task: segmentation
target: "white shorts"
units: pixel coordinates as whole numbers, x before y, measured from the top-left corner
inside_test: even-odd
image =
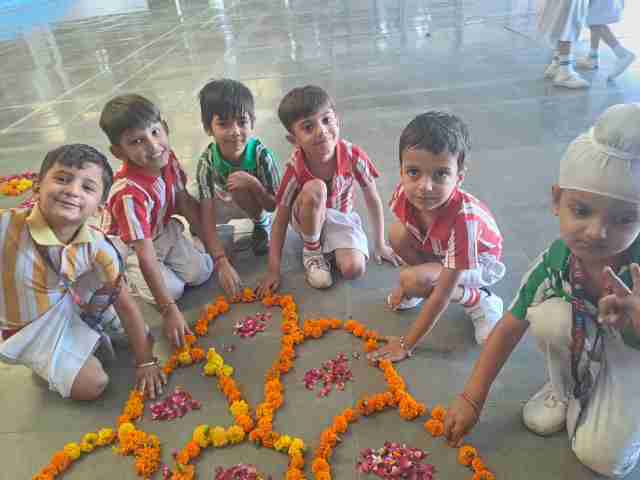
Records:
[[[504,264],[492,255],[481,254],[477,259],[480,265],[477,269],[464,270],[459,281],[459,285],[473,288],[488,287],[496,283],[504,277],[506,269]]]
[[[363,229],[360,217],[355,211],[348,213],[344,213],[335,209],[327,208],[326,213],[325,222],[322,228],[320,241],[322,251],[325,255],[331,253],[338,249],[355,249],[361,252],[367,260],[369,256],[368,241]],[[291,217],[291,224],[293,228],[297,233],[301,234],[301,229],[297,219],[295,204]]]

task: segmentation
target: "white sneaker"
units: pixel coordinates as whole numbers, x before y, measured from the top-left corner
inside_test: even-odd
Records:
[[[401,301],[393,310],[397,311],[401,311],[408,310],[415,308],[421,304],[425,299],[422,297],[403,297]],[[391,307],[391,294],[389,294],[387,298],[387,305]]]
[[[544,72],[544,78],[547,79],[554,79],[558,71],[559,65],[558,61],[554,60],[546,67],[546,68]]]
[[[577,69],[588,70],[595,70],[599,68],[599,61],[597,57],[588,56],[584,57],[581,57],[576,60],[575,65]]]
[[[312,251],[304,249],[303,252],[303,262],[306,272],[306,280],[313,288],[322,289],[329,288],[332,284],[332,279],[330,266],[321,251]]]
[[[523,408],[523,420],[526,426],[533,432],[543,436],[550,435],[558,432],[566,428],[567,406],[567,401],[559,399],[557,395],[554,393],[552,385],[549,381],[540,391],[533,395]]]
[[[560,87],[571,89],[579,89],[588,88],[591,84],[571,68],[567,72],[563,72],[559,71],[554,78],[553,83],[555,86]]]
[[[485,289],[481,289],[480,292],[481,297],[477,304],[472,307],[465,307],[465,310],[471,319],[475,329],[475,337],[476,341],[480,346],[484,343],[495,326],[501,318],[503,313],[503,302],[501,298]]]
[[[616,78],[624,72],[636,59],[636,55],[632,52],[627,50],[625,54],[617,59],[616,63],[612,72],[608,76],[608,81],[612,80]]]

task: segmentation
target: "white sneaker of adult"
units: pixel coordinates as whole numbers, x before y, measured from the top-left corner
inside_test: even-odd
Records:
[[[523,420],[528,429],[540,435],[545,436],[558,432],[566,428],[567,406],[567,401],[559,398],[553,390],[551,382],[547,382],[540,391],[533,395],[523,408]]]
[[[329,288],[332,284],[331,268],[321,251],[305,250],[304,248],[303,253],[303,264],[306,271],[306,280],[313,288],[322,289]]]
[[[613,80],[623,73],[636,59],[636,55],[632,52],[627,50],[623,56],[617,58],[617,60],[613,70],[608,76],[609,81]]]
[[[582,89],[587,88],[591,85],[587,80],[580,76],[573,68],[569,68],[568,71],[564,72],[560,70],[558,72],[554,78],[553,83],[555,86],[560,87],[571,89]]]
[[[585,70],[595,70],[599,68],[599,61],[597,57],[588,56],[584,57],[577,58],[574,66],[578,69]]]

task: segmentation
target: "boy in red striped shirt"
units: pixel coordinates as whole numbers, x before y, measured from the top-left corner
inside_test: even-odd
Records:
[[[404,130],[400,139],[401,178],[389,206],[399,220],[390,227],[389,238],[394,250],[409,266],[401,271],[398,286],[387,296],[387,305],[394,310],[412,309],[427,300],[418,318],[405,337],[391,338],[384,348],[369,355],[372,360],[386,359],[399,361],[409,356],[413,347],[432,327],[451,301],[462,304],[474,325],[476,341],[482,345],[503,313],[502,300],[486,288],[504,277],[505,265],[500,261],[502,250],[502,236],[491,213],[484,204],[460,188],[465,175],[465,158],[470,146],[468,128],[458,117],[443,112],[431,111],[415,117]]]

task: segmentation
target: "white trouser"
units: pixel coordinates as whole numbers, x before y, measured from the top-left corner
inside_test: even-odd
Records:
[[[165,227],[161,234],[156,237],[153,242],[163,278],[169,293],[175,301],[182,296],[185,286],[197,286],[207,281],[213,272],[213,261],[209,255],[196,248],[193,242],[183,234],[184,226],[178,219],[172,219]],[[145,280],[139,265],[138,258],[134,253],[127,256],[127,276],[135,294],[139,295],[142,299],[150,303],[156,302]]]
[[[595,383],[584,411],[572,394],[573,380],[571,373],[570,351],[572,320],[571,304],[561,299],[552,298],[535,307],[530,308],[527,317],[534,335],[545,356],[549,377],[556,395],[568,401],[567,427],[573,451],[581,462],[591,469],[605,476],[619,478],[629,474],[637,463],[640,453],[640,377],[638,370],[640,363],[640,351],[626,345],[616,329],[606,328],[603,333],[603,353],[601,362],[592,364],[596,369]],[[591,328],[588,332],[588,346],[593,341],[595,329]]]

